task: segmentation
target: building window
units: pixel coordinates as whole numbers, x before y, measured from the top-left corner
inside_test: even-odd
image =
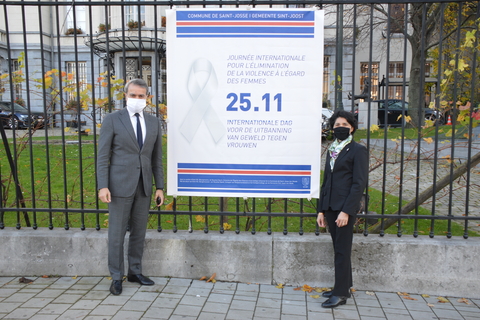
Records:
[[[404,77],[404,63],[402,62],[392,62],[390,63],[389,64],[389,71],[388,75],[390,82],[393,78],[398,79],[403,79]],[[388,91],[388,98],[391,99],[401,99],[403,96],[403,86],[389,86]]]
[[[140,25],[144,26],[145,24],[145,6],[135,5],[130,5],[125,7],[125,17],[127,24],[137,22],[137,26],[131,26],[136,28],[140,26]],[[139,17],[139,10],[140,12],[140,23],[138,23]],[[126,0],[129,1],[135,1],[133,0]]]
[[[20,83],[16,83],[14,86],[14,98],[15,100],[22,99],[22,84]],[[15,74],[21,70],[20,62],[16,59],[13,59],[11,68],[13,73]]]
[[[66,70],[67,74],[71,74],[72,80],[71,85],[74,90],[67,92],[67,102],[76,99],[77,93],[77,78],[79,82],[79,91],[86,89],[87,81],[87,75],[86,62],[78,62],[72,61],[74,62],[66,62]]]
[[[324,56],[323,76],[323,99],[324,101],[328,100],[329,90],[330,69],[330,56]]]
[[[360,65],[360,88],[363,93],[365,86],[368,81],[370,68],[371,68],[370,90],[371,100],[378,100],[379,71],[379,62],[372,62],[371,64],[367,62],[362,62]]]
[[[67,6],[66,23],[66,27],[67,31],[73,29],[80,29],[84,34],[87,29],[86,28],[86,7],[84,6],[69,6],[68,8]],[[74,18],[74,14],[73,10],[75,10],[75,20]]]
[[[126,82],[131,80],[140,78],[145,81],[150,88],[152,85],[152,76],[151,57],[142,57],[142,59],[137,57],[133,58],[126,58],[125,62],[126,68]]]

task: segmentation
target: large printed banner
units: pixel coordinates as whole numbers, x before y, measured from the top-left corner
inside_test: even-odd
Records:
[[[306,9],[269,9],[265,10],[215,9],[178,9],[167,11],[168,165],[168,178],[167,193],[174,196],[179,195],[235,197],[281,197],[314,198],[319,196],[321,139],[321,121],[323,62],[323,11]]]

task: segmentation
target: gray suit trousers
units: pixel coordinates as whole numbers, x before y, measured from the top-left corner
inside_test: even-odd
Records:
[[[142,273],[142,265],[141,265],[143,254],[148,216],[151,200],[151,196],[146,196],[140,179],[135,194],[130,197],[117,197],[113,196],[109,205],[108,250],[108,267],[113,280],[122,280],[125,272],[124,263],[124,243],[127,226],[129,226],[129,239],[127,257],[128,255],[128,273],[133,275]]]

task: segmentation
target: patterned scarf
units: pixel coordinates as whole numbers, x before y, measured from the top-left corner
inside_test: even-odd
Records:
[[[330,163],[331,169],[333,172],[334,165],[337,158],[340,152],[342,151],[345,146],[351,142],[353,138],[352,135],[348,135],[350,136],[346,139],[342,141],[340,141],[337,139],[332,143],[328,150],[329,150],[331,159],[330,158]]]

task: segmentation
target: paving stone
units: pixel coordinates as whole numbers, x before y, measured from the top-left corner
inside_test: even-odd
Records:
[[[119,311],[116,315],[111,318],[111,320],[134,320],[141,319],[144,313],[143,312],[129,311]]]
[[[55,315],[59,315],[65,312],[71,305],[72,304],[59,304],[51,303],[44,308],[39,311],[39,313],[44,314]]]
[[[378,308],[372,307],[368,307],[358,306],[357,309],[362,319],[366,316],[375,317],[385,317],[385,315],[383,311],[379,306]]]
[[[175,296],[164,296],[161,295],[152,303],[152,307],[166,308],[170,308],[174,309],[177,305],[181,299],[181,296],[173,295]]]
[[[202,312],[197,319],[198,320],[224,320],[225,318],[225,314],[211,313],[206,312]]]
[[[181,294],[182,295],[186,293],[189,287],[184,286],[172,285],[169,283],[167,286],[166,285],[162,291],[162,293],[179,294]]]
[[[20,307],[23,308],[43,308],[54,300],[54,298],[32,298],[28,300]]]
[[[37,294],[35,293],[18,293],[18,292],[11,295],[6,299],[3,300],[4,303],[13,303],[20,302],[22,303],[35,296]]]
[[[158,293],[144,292],[136,292],[131,298],[131,300],[147,301],[152,302],[157,298],[159,294]]]
[[[241,283],[237,284],[237,290],[236,288],[237,294],[239,291],[254,292],[259,292],[260,288],[260,286],[255,284],[248,284]]]
[[[433,311],[437,316],[438,317],[442,319],[461,319],[462,317],[460,313],[456,310],[448,310],[444,309],[434,308]]]
[[[307,312],[307,310],[306,305],[298,305],[282,304],[281,311],[282,314],[299,315],[301,315],[306,316]]]
[[[0,310],[3,312],[9,313],[11,312],[22,304],[23,303],[17,302],[1,302],[0,305]]]
[[[40,311],[40,308],[25,308],[19,307],[21,308],[18,308],[13,311],[5,316],[4,319],[29,319],[39,311]]]
[[[212,302],[225,303],[229,303],[232,301],[233,297],[234,296],[229,295],[212,293],[212,294],[208,297],[207,302]]]
[[[83,319],[88,315],[89,311],[90,310],[67,310],[67,311],[58,317],[57,316],[57,320],[74,320]]]
[[[96,300],[80,299],[82,300],[78,300],[70,309],[80,309],[91,310],[95,308],[96,306],[100,304],[101,300]]]
[[[186,316],[197,317],[200,313],[202,308],[199,306],[193,306],[183,305],[179,304],[175,309],[173,313],[173,315],[179,315]]]
[[[205,303],[207,299],[207,297],[206,295],[202,297],[203,296],[196,297],[198,296],[189,296],[185,295],[180,301],[180,304],[190,305],[203,306]]]
[[[359,320],[361,319],[357,311],[358,310],[347,309],[339,307],[333,310],[334,319],[342,319],[355,320]]]
[[[261,307],[257,306],[254,313],[254,317],[263,317],[279,319],[280,317],[280,309],[278,308],[271,308]]]
[[[95,316],[99,315],[106,316],[112,316],[116,314],[122,307],[123,306],[117,305],[99,305],[93,309],[90,314],[91,315],[95,315]]]
[[[31,317],[30,320],[54,320],[58,318],[58,315],[54,315],[38,314],[37,312],[37,314]],[[0,315],[0,319],[2,319],[1,313]]]
[[[256,306],[256,301],[252,301],[238,300],[234,298],[231,303],[230,305],[230,309],[239,310],[249,310],[254,311]]]
[[[202,309],[202,314],[203,312],[212,313],[220,313],[226,315],[229,309],[229,304],[220,303],[216,302],[206,302]]]
[[[433,319],[437,320],[438,319],[434,313],[430,311],[431,312],[423,311],[411,310],[409,311],[412,318],[412,319],[417,320],[428,320]]]
[[[246,310],[234,310],[230,309],[225,319],[228,320],[239,320],[252,319],[254,314],[254,311]]]
[[[53,303],[62,303],[73,304],[84,296],[80,295],[81,294],[64,294],[62,295],[61,295],[54,300]]]
[[[252,293],[252,295],[243,295],[244,292],[241,292],[241,294],[238,294],[238,292],[234,295],[233,299],[235,300],[246,301],[257,301],[257,295],[256,293]]]
[[[169,319],[174,310],[174,309],[163,308],[154,307],[150,307],[146,313],[144,315],[142,319]]]
[[[65,290],[59,289],[46,289],[48,290],[44,290],[36,295],[35,297],[38,298],[55,298],[59,296],[65,292]]]
[[[357,306],[370,307],[375,307],[379,308],[380,306],[380,304],[378,300],[369,299],[355,298],[355,302]]]
[[[152,303],[148,301],[145,302],[141,301],[137,301],[129,300],[121,309],[121,311],[137,311],[146,312],[151,305]]]
[[[259,297],[257,301],[257,307],[275,308],[279,309],[281,305],[281,299],[262,298]]]

